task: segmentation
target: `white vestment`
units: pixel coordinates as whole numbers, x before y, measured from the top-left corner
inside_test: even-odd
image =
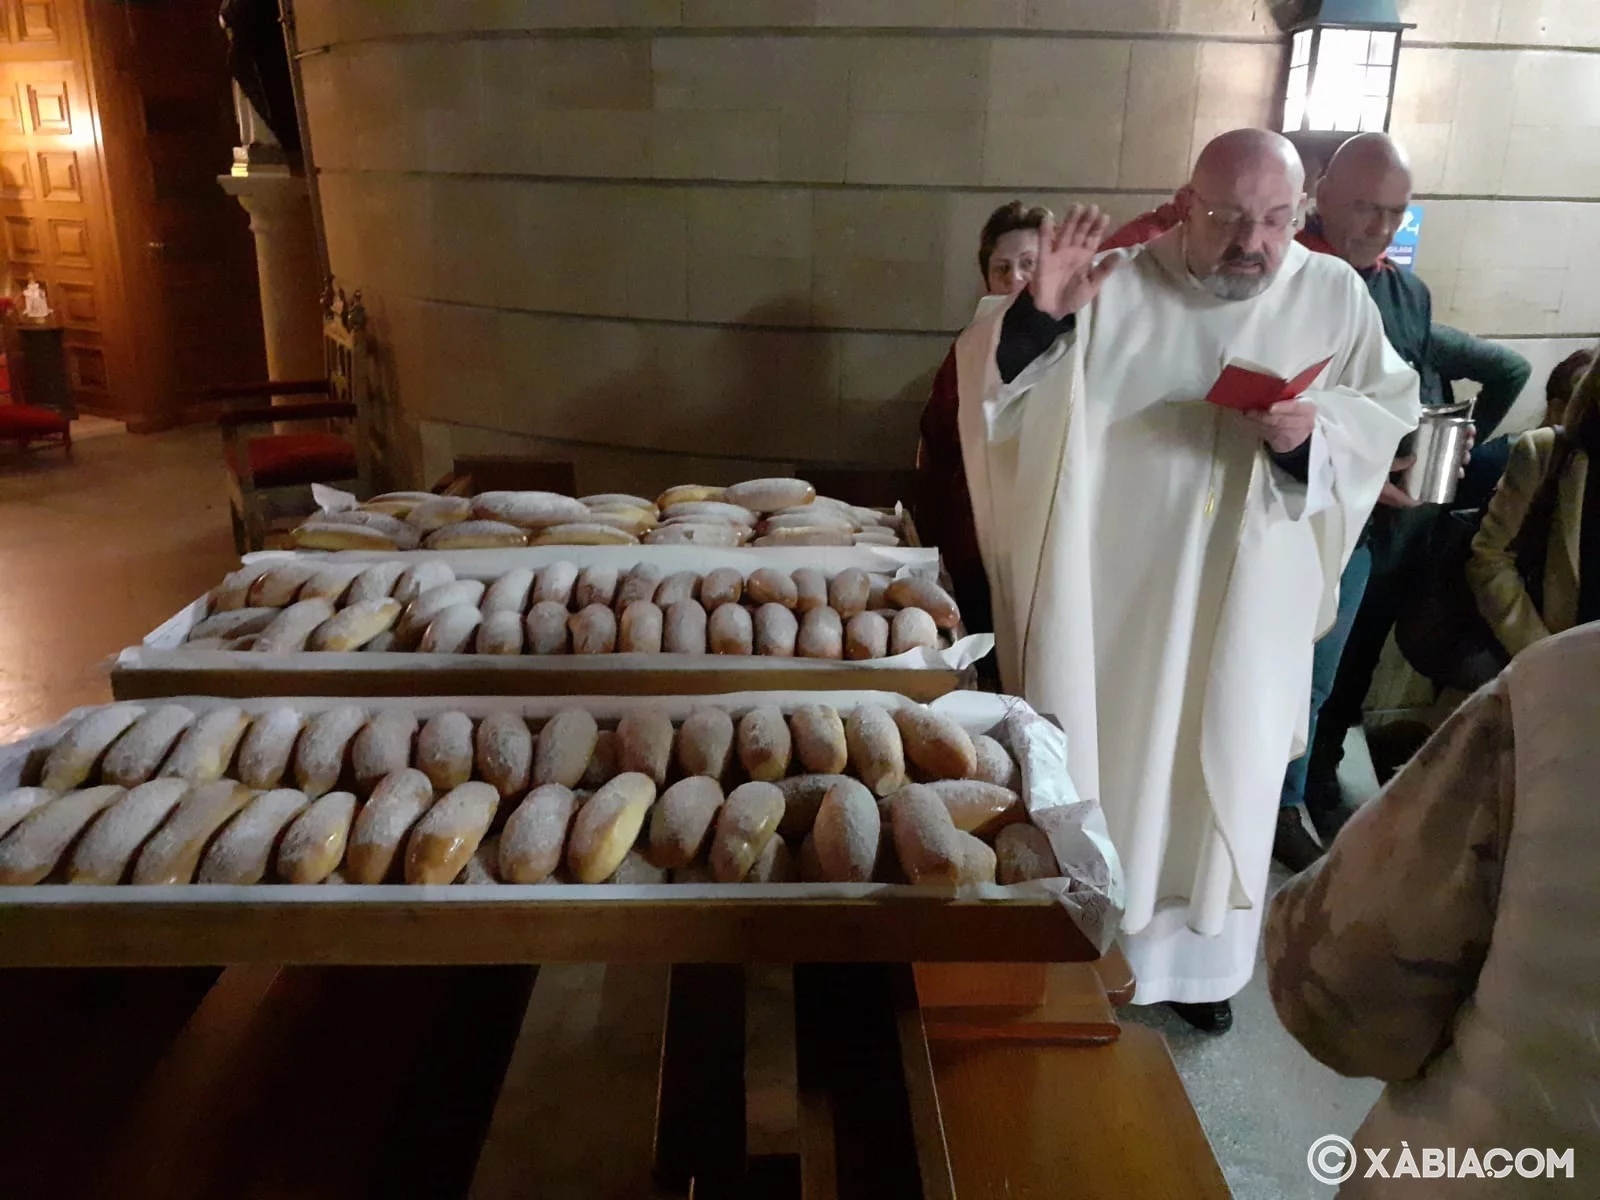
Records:
[[[1293,245],[1268,290],[1250,300],[1222,302],[1200,288],[1184,266],[1182,227],[1130,255],[1064,337],[1008,385],[999,377],[995,355],[1008,300],[988,299],[958,343],[961,442],[977,531],[993,597],[1000,670],[1007,689],[1062,720],[1076,790],[1101,802],[1127,879],[1123,942],[1138,980],[1137,1003],[1218,1001],[1236,994],[1253,971],[1284,769],[1305,748],[1313,641],[1334,621],[1339,577],[1386,478],[1397,444],[1419,419],[1418,379],[1387,342],[1378,312],[1359,276],[1343,261]],[[1329,355],[1333,361],[1304,396],[1319,409],[1305,484],[1281,471],[1241,415],[1202,402],[1226,362],[1239,359],[1289,379]]]

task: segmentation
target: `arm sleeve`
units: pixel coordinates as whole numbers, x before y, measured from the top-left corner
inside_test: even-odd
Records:
[[[1467,575],[1478,609],[1506,651],[1513,656],[1551,634],[1528,593],[1511,547],[1524,521],[1543,472],[1535,434],[1521,437],[1514,445],[1504,475],[1491,500],[1474,540],[1467,564]]]
[[[1519,353],[1445,325],[1434,324],[1429,343],[1430,358],[1447,386],[1458,378],[1480,383],[1481,389],[1474,411],[1474,420],[1480,444],[1488,440],[1514,405],[1531,375],[1531,363]]]
[[[1036,309],[1029,291],[1022,291],[1004,315],[996,357],[996,365],[1003,383],[1011,383],[1034,361],[1048,350],[1058,338],[1073,331],[1075,327],[1075,313],[1059,321]]]
[[[1315,1058],[1346,1076],[1373,1076],[1391,1082],[1415,1078],[1448,1042],[1456,1012],[1475,990],[1493,930],[1510,827],[1515,774],[1512,717],[1502,683],[1495,681],[1456,712],[1377,800],[1362,808],[1335,840],[1329,855],[1288,883],[1273,900],[1266,923],[1265,949],[1271,998],[1284,1025]]]

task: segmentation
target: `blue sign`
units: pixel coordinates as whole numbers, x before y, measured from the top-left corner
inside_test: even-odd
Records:
[[[1423,209],[1421,205],[1410,205],[1406,210],[1405,216],[1387,252],[1387,257],[1394,265],[1407,270],[1413,269],[1420,238],[1423,216]]]

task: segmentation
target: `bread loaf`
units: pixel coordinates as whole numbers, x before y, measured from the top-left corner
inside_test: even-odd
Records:
[[[498,611],[485,616],[477,629],[473,646],[474,653],[500,656],[521,655],[524,646],[523,616],[517,611]]]
[[[989,735],[977,735],[972,738],[976,760],[974,778],[1015,791],[1020,791],[1020,773],[1016,763],[1003,745]]]
[[[309,797],[295,789],[274,789],[257,795],[213,839],[202,856],[196,879],[201,884],[256,885],[266,876],[270,858],[286,826],[309,806]]]
[[[10,830],[33,813],[57,798],[58,793],[46,787],[31,786],[16,788],[0,793],[0,838],[4,837]]]
[[[923,610],[916,608],[906,608],[896,613],[892,621],[890,637],[890,651],[894,656],[921,648],[937,649],[938,645],[938,633],[932,617]]]
[[[618,611],[625,611],[629,604],[642,601],[653,601],[662,576],[662,569],[654,563],[641,562],[631,568],[620,582],[614,603]]]
[[[795,757],[804,771],[815,774],[837,774],[844,771],[849,760],[843,720],[832,706],[824,704],[805,704],[794,709],[789,718]]]
[[[717,816],[709,859],[714,878],[720,883],[737,883],[744,879],[760,857],[770,839],[777,836],[777,828],[784,814],[784,801],[781,791],[770,783],[756,781],[741,785],[728,795]]]
[[[994,844],[997,861],[997,880],[1000,884],[1009,885],[1036,879],[1058,877],[1061,873],[1055,854],[1046,835],[1034,825],[1027,823],[1010,824],[1000,831]]]
[[[649,776],[629,771],[618,775],[607,783],[580,808],[573,823],[567,851],[567,862],[574,881],[581,884],[601,883],[616,870],[637,838],[656,795],[656,788]]]
[[[745,877],[744,882],[754,884],[770,884],[794,882],[797,878],[797,867],[786,843],[780,835],[769,838],[756,862]]]
[[[436,496],[415,505],[405,516],[405,521],[421,535],[426,535],[449,525],[465,521],[471,517],[471,498],[452,496]]]
[[[429,623],[417,647],[419,653],[464,654],[473,643],[482,620],[481,610],[474,604],[458,604],[446,608],[435,615]]]
[[[422,771],[408,768],[382,779],[357,815],[350,830],[344,869],[345,880],[353,884],[375,884],[383,882],[392,873],[402,843],[411,829],[434,802],[434,786]]]
[[[201,855],[213,835],[256,797],[259,793],[225,778],[190,789],[166,820],[144,844],[134,863],[131,882],[136,885],[161,885],[188,884],[193,878]]]
[[[792,838],[803,836],[811,831],[818,811],[827,791],[837,783],[851,777],[840,774],[804,774],[781,779],[776,782],[785,799],[785,815],[780,825],[781,836]]]
[[[870,595],[870,582],[866,573],[857,568],[847,568],[833,577],[828,586],[828,602],[846,621],[867,609]]]
[[[527,608],[534,581],[534,571],[525,567],[515,567],[500,575],[488,588],[483,597],[481,608],[485,616],[500,612],[512,612],[520,618]]]
[[[475,760],[479,777],[494,788],[500,796],[507,797],[524,792],[529,785],[534,754],[534,741],[527,724],[520,715],[506,710],[497,710],[485,716],[479,723],[475,733]]]
[[[732,568],[717,568],[704,575],[701,581],[699,599],[709,613],[722,604],[739,602],[743,595],[744,579],[740,572]]]
[[[448,563],[435,559],[427,559],[403,570],[392,591],[392,598],[404,605],[411,603],[427,592],[454,581],[455,571]]]
[[[607,603],[592,603],[571,616],[568,623],[572,641],[572,653],[582,655],[609,654],[615,652],[617,633],[617,621],[614,613]]]
[[[844,628],[844,657],[851,661],[865,661],[887,656],[889,649],[890,625],[881,615],[871,612],[859,612],[850,618]]]
[[[535,530],[585,520],[588,514],[587,506],[572,497],[545,491],[488,491],[473,498],[472,509],[474,516],[488,520],[508,523],[522,528]]]
[[[209,613],[214,614],[242,609],[249,606],[249,594],[255,582],[272,567],[270,563],[255,563],[246,565],[228,574],[209,594]]]
[[[663,635],[663,648],[665,652],[675,654],[703,654],[707,652],[707,631],[708,621],[705,610],[697,601],[687,600],[674,605],[665,611]]]
[[[774,568],[759,568],[748,577],[745,584],[745,598],[747,602],[756,605],[774,603],[793,610],[798,602],[798,589],[791,575]]]
[[[595,751],[599,733],[594,717],[585,708],[564,709],[548,720],[539,732],[531,777],[534,787],[556,782],[570,789],[581,781]]]
[[[528,544],[528,533],[514,524],[490,520],[467,520],[445,526],[427,535],[423,543],[425,549],[437,551],[520,547]]]
[[[278,617],[259,634],[253,648],[254,653],[280,655],[292,653],[305,649],[308,639],[315,630],[334,615],[333,605],[325,599],[318,598],[295,603],[282,610]]]
[[[830,607],[823,606],[806,612],[800,624],[796,640],[796,651],[801,657],[838,660],[843,658],[843,626],[838,613]]]
[[[592,605],[598,605],[609,608],[612,604],[619,584],[618,569],[610,566],[590,566],[582,569],[578,574],[572,597],[573,608],[580,609]]]
[[[486,834],[499,806],[501,793],[486,782],[467,782],[456,787],[433,804],[412,829],[408,838],[404,864],[404,882],[415,885],[450,884],[466,865]]]
[[[801,615],[828,605],[828,581],[819,569],[808,567],[795,569],[791,577],[796,589],[796,600],[795,611]]]
[[[753,621],[753,629],[756,652],[761,655],[776,657],[794,657],[798,636],[798,624],[791,611],[783,605],[774,602],[762,604],[756,611]]]
[[[544,655],[569,653],[568,611],[564,604],[547,600],[535,603],[526,618],[525,626],[528,653]]]
[[[757,514],[745,507],[720,501],[685,501],[662,507],[660,511],[661,520],[668,522],[686,520],[691,523],[712,522],[721,522],[752,527],[758,522]]]
[[[381,779],[410,765],[414,743],[418,733],[419,723],[414,713],[401,709],[384,709],[375,713],[357,733],[351,745],[350,758],[353,777],[357,788],[362,794],[368,794]]]
[[[313,799],[335,788],[344,772],[348,747],[366,723],[366,712],[358,706],[344,705],[317,713],[310,717],[296,745],[295,758],[295,778],[297,786]]]
[[[578,567],[569,561],[557,561],[542,568],[538,575],[531,597],[533,603],[550,602],[558,604],[565,610],[571,603],[578,576]]]
[[[967,849],[961,834],[954,825],[947,809],[939,797],[925,786],[913,784],[903,788],[893,796],[890,806],[894,845],[901,866],[910,880],[915,884],[954,885],[960,882]]]
[[[186,780],[163,777],[138,786],[120,797],[96,818],[74,847],[66,875],[67,883],[90,885],[115,885],[123,880],[134,857],[144,843],[169,815],[191,788]]]
[[[544,881],[561,862],[569,828],[577,806],[573,791],[558,783],[546,783],[534,789],[510,816],[500,837],[498,865],[500,878],[512,884],[536,884]]]
[[[227,706],[201,714],[185,731],[160,769],[160,775],[184,779],[194,786],[221,778],[228,770],[240,741],[252,722],[239,706]]]
[[[658,496],[655,503],[659,510],[664,510],[676,504],[706,501],[720,501],[724,493],[724,488],[694,484],[689,485],[678,485],[667,489]]]
[[[338,606],[349,590],[360,569],[354,566],[346,565],[326,566],[314,573],[297,594],[299,599],[324,598]]]
[[[693,710],[683,722],[677,733],[676,754],[679,768],[685,776],[701,775],[720,780],[725,776],[731,758],[734,738],[733,720],[725,709],[702,706]]]
[[[277,618],[280,610],[275,608],[255,607],[218,612],[196,623],[186,636],[186,642],[193,643],[213,638],[231,639],[261,632]]]
[[[285,608],[296,600],[301,589],[318,571],[318,566],[313,562],[297,560],[279,563],[273,566],[256,579],[249,592],[250,606],[257,607]]]
[[[351,792],[329,792],[316,799],[291,822],[282,839],[277,854],[275,872],[278,878],[289,884],[319,884],[329,877],[343,859],[356,808],[356,798]]]
[[[401,605],[390,597],[350,604],[316,628],[308,639],[307,648],[313,651],[348,652],[359,650],[374,638],[392,627],[400,615]]]
[[[974,779],[946,779],[927,785],[946,805],[957,828],[991,840],[1004,826],[1026,820],[1026,813],[1019,794],[1007,788]]]
[[[737,744],[739,759],[753,781],[772,781],[783,778],[788,772],[792,749],[791,734],[781,712],[775,706],[762,706],[750,710],[738,721]]]
[[[579,782],[579,788],[592,792],[602,786],[617,774],[618,746],[615,732],[611,730],[602,730],[597,733],[593,752]]]
[[[587,517],[583,522],[552,526],[535,532],[527,539],[530,546],[568,545],[621,545],[634,544],[639,540],[632,531]]]
[[[622,653],[660,653],[662,648],[664,615],[661,609],[653,602],[646,600],[629,603],[623,610],[618,632],[618,651]]]
[[[408,538],[409,545],[405,545],[391,533],[369,526],[313,519],[297,527],[290,536],[296,548],[305,550],[352,551],[377,551],[405,549],[416,543]]]
[[[155,777],[161,765],[176,742],[195,720],[195,714],[187,708],[176,704],[167,704],[145,713],[114,741],[103,757],[100,773],[100,783],[130,788]]]
[[[710,651],[715,654],[750,656],[754,650],[754,626],[748,610],[738,603],[726,602],[721,604],[711,612],[708,623],[708,638]]]
[[[672,721],[664,709],[652,706],[628,711],[619,721],[616,730],[618,746],[618,769],[625,773],[635,772],[648,776],[658,789],[664,784],[671,759],[674,734]]]
[[[815,488],[803,480],[788,478],[764,478],[746,481],[725,489],[723,497],[726,502],[739,505],[758,512],[772,512],[780,509],[809,504],[816,498]]]
[[[473,729],[471,719],[461,711],[446,711],[431,717],[423,726],[418,737],[414,764],[440,793],[447,792],[470,779],[473,765]]]
[[[652,810],[650,821],[650,859],[656,865],[663,868],[685,867],[699,857],[708,842],[713,824],[724,798],[721,786],[716,779],[704,776],[691,776],[681,780],[663,792]]]
[[[976,753],[970,737],[960,725],[922,705],[911,705],[894,709],[893,717],[900,732],[906,756],[926,777],[933,780],[970,778],[976,771]]]
[[[76,789],[91,777],[109,748],[146,713],[145,707],[134,704],[114,704],[90,712],[71,727],[49,751],[40,776],[41,786],[61,794]]]
[[[871,792],[857,780],[845,779],[831,787],[825,795],[815,820],[812,835],[823,878],[835,882],[866,882],[872,879],[878,856],[880,841],[880,816],[878,806]]]
[[[885,797],[899,790],[906,782],[904,752],[901,735],[895,722],[881,706],[870,704],[859,704],[846,720],[846,736],[851,772],[878,796]]]
[[[236,765],[237,776],[242,783],[254,789],[265,790],[277,787],[288,769],[292,752],[303,727],[304,719],[298,709],[280,705],[255,717],[240,744]]]
[[[900,608],[920,608],[929,614],[938,628],[948,630],[956,628],[960,621],[959,610],[953,598],[934,581],[924,576],[907,575],[893,581],[886,590],[886,597],[890,603]]]
[[[395,626],[398,639],[403,646],[415,646],[437,615],[452,607],[470,606],[476,609],[484,593],[483,582],[473,579],[460,579],[429,589],[409,604]]]
[[[67,850],[92,820],[128,794],[125,788],[113,785],[103,785],[66,793],[38,807],[14,826],[0,841],[0,886],[34,885],[47,877]]]

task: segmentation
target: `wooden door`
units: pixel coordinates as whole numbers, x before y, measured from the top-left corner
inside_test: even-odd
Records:
[[[7,294],[16,297],[31,279],[42,283],[62,325],[68,385],[80,409],[121,416],[133,397],[120,389],[135,374],[130,339],[123,316],[115,239],[106,196],[80,0],[54,0],[42,3],[0,0],[0,209]]]

